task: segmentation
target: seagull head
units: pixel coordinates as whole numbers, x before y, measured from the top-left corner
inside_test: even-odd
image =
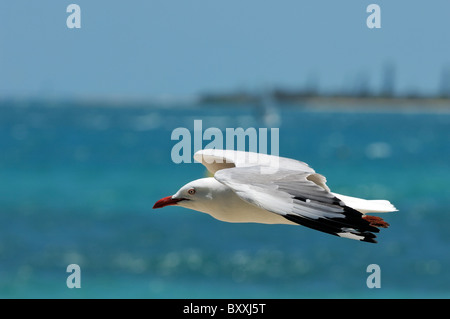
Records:
[[[174,205],[181,206],[187,208],[201,211],[204,206],[210,205],[213,199],[225,186],[213,178],[202,178],[189,183],[180,188],[174,195],[165,197],[159,200],[154,204],[153,209],[160,208],[167,206]]]

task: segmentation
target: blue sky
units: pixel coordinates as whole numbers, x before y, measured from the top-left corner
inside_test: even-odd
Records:
[[[383,71],[388,64],[394,65],[395,93],[415,92],[430,94],[438,92],[443,68],[450,68],[450,1],[372,1],[350,0],[345,1],[253,0],[187,0],[157,1],[51,0],[30,1],[17,0],[0,2],[0,97],[51,97],[100,98],[105,97],[146,98],[168,96],[188,96],[211,91],[254,90],[269,87],[301,88],[312,81],[321,92],[347,91],[359,85],[361,79],[365,79],[373,90],[380,90]],[[81,29],[68,29],[66,25],[67,7],[72,2],[81,7]],[[368,29],[366,7],[374,2],[381,7],[381,29]]]

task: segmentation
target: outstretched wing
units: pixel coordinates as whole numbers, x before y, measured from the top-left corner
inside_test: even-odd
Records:
[[[363,214],[347,206],[327,189],[315,182],[325,177],[315,173],[298,171],[289,169],[280,168],[272,172],[262,171],[260,166],[236,167],[217,171],[214,176],[218,181],[228,186],[242,199],[254,205],[273,213],[278,214],[291,221],[310,228],[338,236],[369,242],[376,242],[374,233],[379,232],[379,229],[371,225],[369,221],[362,218]]]
[[[254,166],[269,167],[275,169],[281,167],[295,171],[314,173],[316,172],[310,167],[306,163],[292,159],[260,153],[249,152],[229,150],[213,149],[206,149],[198,151],[194,154],[194,158],[196,161],[201,163],[213,174],[220,170],[235,167],[250,167]]]

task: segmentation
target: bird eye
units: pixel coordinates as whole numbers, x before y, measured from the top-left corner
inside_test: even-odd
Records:
[[[196,194],[194,193],[196,192],[194,188],[192,188],[188,190],[188,194],[192,195]]]

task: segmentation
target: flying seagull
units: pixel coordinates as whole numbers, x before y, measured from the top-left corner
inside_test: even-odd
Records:
[[[379,227],[386,228],[390,225],[380,217],[365,215],[369,213],[380,213],[398,211],[388,200],[368,200],[332,193],[326,183],[326,178],[316,172],[306,163],[292,159],[265,154],[230,150],[206,149],[195,152],[194,159],[203,164],[214,177],[202,178],[191,182],[180,188],[174,195],[162,198],[155,203],[153,208],[160,208],[171,205],[176,205],[206,213],[219,220],[232,223],[294,224],[301,225],[320,231],[341,237],[374,243]]]

